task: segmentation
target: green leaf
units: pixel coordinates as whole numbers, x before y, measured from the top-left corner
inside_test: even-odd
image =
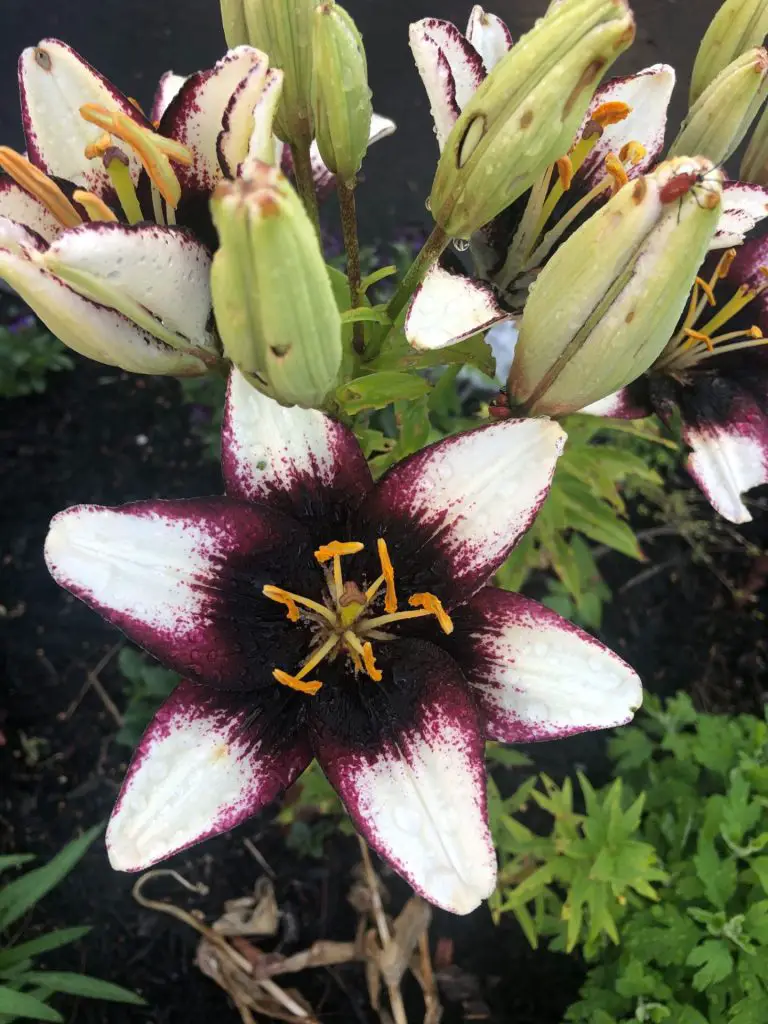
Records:
[[[502,745],[493,741],[489,741],[486,745],[485,753],[487,758],[505,767],[526,767],[531,765],[532,761],[524,754],[512,747]]]
[[[369,364],[372,369],[380,370],[399,369],[424,369],[437,366],[447,366],[455,364],[473,366],[493,381],[495,377],[495,358],[482,333],[445,348],[427,351],[418,351],[411,347],[401,332],[398,337]]]
[[[85,926],[55,930],[18,945],[0,951],[0,969],[4,970],[30,957],[34,957],[77,941],[91,931],[91,927]]]
[[[705,941],[691,952],[686,961],[687,965],[700,968],[693,977],[692,984],[697,991],[702,991],[728,977],[733,968],[733,959],[726,942],[719,939],[711,939]]]
[[[4,931],[68,875],[103,829],[101,824],[90,829],[66,846],[50,861],[44,866],[28,872],[5,887],[0,892],[0,931]]]
[[[138,1005],[146,1005],[145,1000],[136,994],[124,988],[113,983],[72,972],[63,972],[33,971],[26,974],[25,979],[32,983],[46,987],[52,991],[91,998]]]
[[[352,415],[366,409],[381,409],[395,401],[416,399],[430,392],[431,385],[423,378],[412,374],[392,371],[383,371],[355,379],[337,389],[336,394],[337,400],[347,414]]]
[[[538,949],[538,934],[535,923],[529,911],[523,906],[519,906],[512,909],[512,912],[517,920],[526,938],[533,949]]]
[[[374,285],[387,278],[397,273],[397,268],[393,265],[389,265],[380,268],[365,276],[360,283],[360,290],[363,295]]]
[[[23,993],[7,987],[0,987],[0,1013],[8,1015],[37,1021],[50,1022],[54,1024],[60,1024],[64,1019],[58,1012],[30,994]]]
[[[700,838],[697,851],[693,858],[693,862],[697,875],[703,884],[706,897],[712,905],[719,909],[725,909],[726,905],[736,891],[738,871],[735,861],[730,857],[720,859],[713,842],[707,842]]]
[[[0,856],[0,873],[5,871],[25,864],[35,859],[35,854],[19,854],[15,855],[8,855]]]
[[[378,307],[362,307],[350,308],[339,314],[343,325],[363,321],[390,325],[391,321],[384,308]]]

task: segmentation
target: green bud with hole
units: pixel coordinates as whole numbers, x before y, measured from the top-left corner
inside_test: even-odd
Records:
[[[319,407],[338,381],[342,356],[341,320],[314,226],[287,178],[277,168],[255,161],[248,177],[221,182],[212,196],[211,207],[220,245],[213,259],[211,286],[215,317],[225,354],[256,388],[285,405],[297,405],[307,408]]]
[[[466,239],[527,191],[545,168],[569,150],[603,74],[634,39],[634,18],[625,0],[563,0],[512,47],[471,97],[446,140],[431,191],[430,208],[436,223],[451,237]]]

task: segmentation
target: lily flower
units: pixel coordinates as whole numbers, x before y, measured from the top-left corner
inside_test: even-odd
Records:
[[[597,89],[583,123],[567,152],[544,172],[533,188],[472,238],[471,250],[478,278],[489,282],[504,307],[514,316],[522,310],[530,285],[560,245],[598,205],[608,201],[624,183],[652,171],[663,155],[668,108],[675,82],[674,68],[658,63],[629,76],[611,79]],[[464,106],[513,41],[503,21],[475,6],[465,36],[451,22],[430,18],[412,24],[410,34],[411,48],[428,95],[440,149]],[[735,181],[724,183],[722,218],[711,247],[722,248],[742,243],[747,232],[768,213],[768,189]],[[478,293],[456,277],[450,315],[446,309],[441,330],[436,333],[445,345],[461,340],[449,329],[459,307],[463,308],[462,325],[471,320],[471,307],[478,304]],[[434,280],[414,295],[413,307],[422,302],[433,307],[437,299],[445,301],[445,281]],[[423,332],[412,337],[406,324],[406,337],[417,347],[425,347]],[[411,317],[422,324],[423,315],[416,307]],[[479,318],[473,331],[484,329]]]
[[[768,481],[768,303],[768,235],[763,235],[723,254],[714,266],[703,269],[694,286],[686,313],[675,334],[647,375],[615,394],[583,410],[596,415],[633,419],[656,413],[670,426],[679,422],[682,439],[691,450],[686,464],[689,472],[715,510],[734,524],[752,520],[741,494]]]
[[[235,46],[212,68],[184,77],[166,72],[158,87],[149,117],[64,42],[46,39],[22,52],[19,62],[20,97],[27,157],[0,146],[0,257],[0,276],[15,289],[53,333],[74,350],[93,359],[134,372],[183,375],[201,374],[220,361],[220,349],[213,325],[209,277],[216,237],[208,206],[209,197],[222,179],[246,175],[251,161],[277,159],[272,124],[282,84],[282,71],[270,69],[267,56],[251,46]],[[392,123],[379,118],[375,125],[376,138],[395,130]],[[327,170],[316,161],[317,181],[327,188]]]
[[[58,582],[185,678],[151,723],[134,756],[109,825],[107,843],[113,867],[135,872],[244,821],[274,799],[316,757],[363,837],[427,899],[458,914],[471,912],[495,886],[496,864],[488,826],[483,755],[485,737],[512,742],[550,739],[627,722],[641,701],[641,685],[633,670],[601,644],[537,603],[486,584],[530,525],[547,494],[565,436],[558,424],[544,419],[511,420],[445,439],[404,460],[374,485],[360,446],[347,428],[317,410],[281,407],[232,371],[222,434],[226,496],[177,501],[141,501],[118,508],[76,506],[54,517],[46,545],[47,565]]]

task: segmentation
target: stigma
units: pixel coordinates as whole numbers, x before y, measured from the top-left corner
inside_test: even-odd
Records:
[[[355,677],[365,676],[373,682],[381,682],[383,674],[377,663],[373,644],[395,640],[397,635],[387,632],[385,628],[412,619],[433,617],[444,634],[453,632],[453,622],[437,596],[426,591],[409,595],[407,609],[400,610],[393,565],[385,538],[377,538],[377,551],[381,572],[364,590],[356,581],[344,579],[342,559],[364,551],[364,545],[357,541],[332,541],[319,547],[313,555],[325,574],[326,598],[324,603],[271,585],[263,586],[262,593],[268,599],[285,606],[287,619],[293,623],[303,622],[313,632],[307,659],[292,673],[276,666],[271,674],[277,683],[309,696],[315,696],[324,685],[320,679],[308,678],[323,661],[332,662],[342,656],[348,659]]]

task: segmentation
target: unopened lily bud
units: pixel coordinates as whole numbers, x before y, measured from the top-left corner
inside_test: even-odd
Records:
[[[707,159],[685,157],[664,162],[651,174],[629,182],[561,246],[532,285],[522,321],[509,381],[510,402],[536,414],[559,415],[579,410],[630,383],[649,368],[664,348],[680,317],[720,217],[723,174]]]
[[[768,94],[768,53],[762,46],[751,50],[739,57],[726,67],[703,92],[690,111],[669,151],[670,157],[692,152],[705,156],[719,165],[730,157],[744,137]]]
[[[340,317],[314,227],[286,177],[278,169],[256,161],[249,178],[222,182],[212,196],[211,209],[221,245],[213,259],[211,284],[216,321],[226,354],[255,387],[286,405],[299,405],[307,408],[318,407],[337,381],[342,355]]]
[[[269,57],[270,67],[282,70],[284,74],[282,96],[275,123],[276,134],[285,142],[303,146],[308,145],[314,135],[311,107],[311,87],[313,62],[311,42],[313,9],[317,0],[220,0],[222,19],[227,44],[231,47],[245,43],[266,52]]]
[[[432,187],[430,206],[435,221],[449,236],[466,239],[523,194],[549,165],[569,150],[602,75],[634,38],[634,20],[625,0],[564,0],[511,48],[471,97],[446,140]]]
[[[312,105],[317,143],[321,157],[330,170],[346,183],[354,179],[367,149],[372,115],[371,92],[368,83],[366,58],[361,36],[348,13],[332,0],[328,0],[315,7],[312,44],[314,67],[312,83]]]
[[[752,48],[762,45],[768,32],[768,0],[725,0],[716,14],[702,40],[693,69],[690,94],[691,107],[721,72],[736,59]]]
[[[739,180],[760,185],[764,187],[768,186],[768,107],[766,107],[753,132],[742,161],[738,176]]]

